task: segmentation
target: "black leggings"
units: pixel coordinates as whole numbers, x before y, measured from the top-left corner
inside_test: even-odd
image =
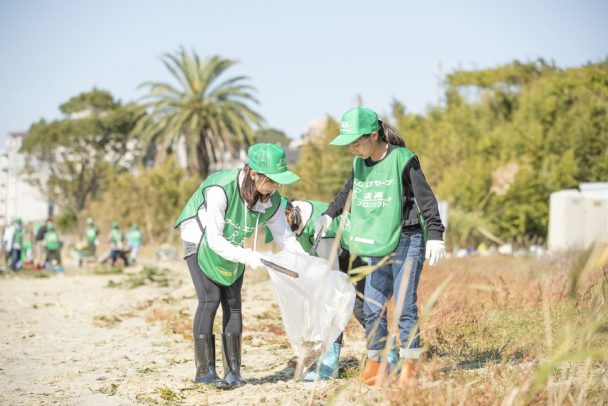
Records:
[[[123,250],[111,250],[110,256],[111,262],[111,266],[115,266],[116,262],[118,259],[122,259],[124,266],[128,266],[129,265],[128,260]]]
[[[355,288],[357,293],[354,306],[353,312],[356,319],[365,330],[365,318],[363,306],[364,302],[363,298],[365,285],[365,278],[364,278],[356,283]],[[350,266],[350,251],[343,250],[338,258],[339,267],[340,271],[348,274],[349,268],[354,269],[366,265],[358,255],[353,261],[352,266]],[[339,334],[341,335],[336,339],[335,343],[342,343],[343,334]]]
[[[194,285],[198,298],[198,306],[195,315],[193,325],[193,334],[195,337],[199,335],[209,335],[213,334],[213,325],[216,313],[221,302],[223,315],[222,322],[222,329],[223,333],[237,334],[242,334],[242,318],[241,309],[242,305],[241,296],[241,291],[243,280],[243,275],[233,284],[229,286],[224,286],[216,283],[211,280],[202,272],[198,263],[196,254],[192,254],[186,258],[187,263]]]

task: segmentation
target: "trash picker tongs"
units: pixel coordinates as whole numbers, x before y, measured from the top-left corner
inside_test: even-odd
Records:
[[[267,267],[273,270],[287,275],[293,278],[299,278],[299,274],[298,273],[281,266],[267,260],[263,259],[261,259],[261,263]]]
[[[320,232],[315,238],[312,246],[309,252],[309,255],[316,255],[316,251],[320,242],[320,241],[322,237]]]

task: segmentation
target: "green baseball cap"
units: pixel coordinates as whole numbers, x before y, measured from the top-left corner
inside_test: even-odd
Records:
[[[335,145],[342,146],[350,144],[362,136],[380,130],[380,126],[377,113],[372,110],[365,108],[354,108],[349,110],[342,116],[339,135],[330,142],[331,145]]]
[[[264,143],[252,145],[248,151],[248,163],[251,169],[266,176],[272,180],[280,184],[290,184],[299,180],[299,176],[287,169],[284,149],[276,144]]]

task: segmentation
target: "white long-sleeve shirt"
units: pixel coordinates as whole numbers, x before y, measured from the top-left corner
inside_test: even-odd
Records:
[[[223,232],[225,224],[225,215],[228,203],[224,190],[219,186],[211,186],[205,190],[205,205],[202,205],[197,214],[198,219],[206,233],[209,246],[216,254],[232,262],[244,262],[248,251],[247,249],[232,244],[224,237]],[[276,212],[267,222],[274,239],[279,245],[283,249],[305,254],[289,227],[283,210],[279,208]],[[198,244],[201,240],[202,232],[195,217],[182,223],[180,227],[182,240],[189,243]],[[270,199],[265,202],[258,201],[251,210],[263,213],[272,206]],[[239,186],[242,186],[244,175],[241,170],[238,177]],[[254,243],[254,250],[257,248]]]

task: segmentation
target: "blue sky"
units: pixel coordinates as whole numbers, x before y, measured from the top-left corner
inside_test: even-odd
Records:
[[[599,61],[608,56],[608,2],[604,1],[402,1],[274,1],[157,1],[149,0],[61,1],[5,0],[0,2],[0,140],[10,131],[27,130],[31,123],[41,118],[60,119],[59,105],[74,96],[95,86],[109,91],[123,101],[136,100],[144,94],[137,86],[144,81],[171,81],[170,76],[159,59],[164,53],[177,51],[180,46],[195,50],[201,56],[216,54],[241,61],[226,76],[249,75],[262,103],[256,108],[265,118],[268,126],[278,128],[297,139],[310,121],[330,115],[337,117],[357,103],[357,95],[361,95],[365,105],[382,113],[388,113],[394,97],[403,102],[408,110],[422,113],[437,100],[437,78],[459,67],[466,69],[491,67],[517,59],[525,61],[542,57],[564,68]]]

